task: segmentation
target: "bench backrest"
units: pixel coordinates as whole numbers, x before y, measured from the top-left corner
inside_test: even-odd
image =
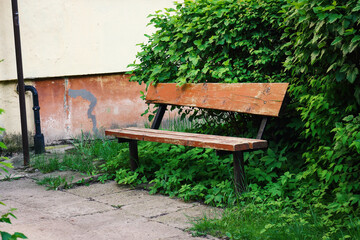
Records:
[[[212,83],[190,84],[185,84],[180,87],[176,86],[176,83],[160,83],[156,85],[150,85],[146,97],[146,102],[149,103],[165,104],[181,106],[185,106],[230,111],[267,116],[278,116],[280,111],[281,106],[285,96],[288,85],[288,83]]]

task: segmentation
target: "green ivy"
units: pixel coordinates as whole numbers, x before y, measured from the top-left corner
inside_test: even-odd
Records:
[[[286,69],[293,75],[291,96],[299,100],[297,108],[300,114],[303,125],[301,133],[307,140],[307,146],[303,150],[303,157],[306,162],[305,169],[295,176],[296,184],[301,187],[291,193],[294,198],[303,199],[312,206],[314,211],[322,212],[323,221],[330,226],[334,226],[333,232],[337,232],[346,227],[352,217],[359,216],[359,173],[359,157],[358,146],[360,122],[357,116],[360,109],[360,82],[359,78],[360,58],[359,52],[360,1],[290,1],[283,11],[285,17],[283,38],[291,40],[283,46],[288,55],[285,65]]]
[[[148,43],[140,44],[142,50],[137,56],[141,63],[129,65],[134,67],[132,81],[143,82],[147,84],[161,82],[175,82],[182,84],[189,82],[253,82],[268,82],[283,81],[282,67],[280,62],[284,60],[285,53],[280,49],[284,41],[279,38],[278,28],[282,20],[280,15],[276,14],[284,1],[280,0],[254,1],[216,0],[207,0],[191,1],[187,0],[183,3],[176,3],[175,8],[170,8],[151,15],[150,24],[160,30],[148,37]]]
[[[150,23],[159,30],[147,38],[148,42],[140,45],[142,49],[138,54],[139,64],[133,64],[134,70],[131,80],[147,84],[161,82],[176,82],[180,85],[189,82],[289,82],[289,99],[282,118],[270,121],[264,136],[270,143],[269,150],[254,152],[244,157],[249,180],[249,191],[238,197],[234,197],[229,180],[224,173],[204,174],[204,166],[191,164],[205,158],[210,163],[221,164],[222,159],[205,151],[185,149],[177,146],[170,147],[166,152],[163,145],[153,145],[169,159],[148,150],[151,161],[163,164],[156,167],[152,164],[141,163],[145,166],[136,178],[128,177],[132,182],[144,176],[153,183],[153,191],[181,197],[185,199],[200,199],[218,206],[236,202],[246,209],[250,202],[255,206],[253,210],[260,214],[276,209],[289,213],[289,217],[283,216],[283,221],[265,226],[262,233],[273,232],[284,227],[292,219],[302,222],[309,229],[322,229],[322,239],[340,238],[344,239],[359,235],[360,224],[358,220],[360,212],[359,158],[360,66],[360,1],[294,0],[290,1],[260,0],[199,0],[177,3],[173,8],[150,15]],[[260,122],[255,118],[209,111],[195,111],[191,119],[199,117],[205,120],[196,124],[195,131],[207,133],[236,135],[253,137],[255,126]],[[191,110],[181,110],[187,116]],[[189,173],[200,178],[188,177]],[[227,236],[236,239],[232,233]],[[349,233],[342,236],[343,230]],[[154,175],[148,175],[154,169]],[[280,211],[274,214],[283,215]],[[141,159],[149,157],[144,155]]]

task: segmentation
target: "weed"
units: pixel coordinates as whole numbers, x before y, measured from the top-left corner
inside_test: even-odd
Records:
[[[117,209],[121,209],[124,205],[111,205],[112,207]]]
[[[48,176],[50,177],[45,177],[42,179],[36,181],[37,184],[45,186],[47,190],[57,190],[60,188],[64,189],[68,189],[72,187],[73,176],[70,180],[69,182],[66,178],[67,177],[56,176],[58,177],[52,176]]]
[[[85,158],[82,156],[78,154],[72,154],[70,155],[66,155],[63,157],[63,161],[61,162],[61,166],[65,169],[73,170],[76,171],[80,172],[85,173],[88,175],[92,175],[96,174],[96,168],[93,161],[95,160],[90,158]]]
[[[22,177],[15,177],[11,174],[6,174],[1,181],[12,181],[20,179]]]
[[[48,173],[53,172],[57,170],[62,170],[59,158],[56,156],[51,156],[49,157],[45,155],[39,155],[32,158],[31,166],[35,168],[40,170],[43,173]]]
[[[103,181],[110,179],[115,178],[115,171],[120,167],[127,165],[127,161],[120,165],[116,162],[120,151],[124,146],[114,141],[103,139],[96,139],[84,134],[78,139],[74,140],[73,145],[74,143],[75,148],[68,151],[64,154],[59,155],[40,155],[34,156],[31,160],[31,166],[39,170],[43,173],[48,173],[56,171],[72,170],[86,174],[89,176],[93,176],[102,172],[105,174],[98,180]],[[109,162],[114,161],[114,165],[110,164],[104,165],[105,161]]]
[[[330,237],[331,226],[327,226],[314,212],[303,210],[294,210],[294,208],[284,208],[284,202],[280,202],[277,207],[271,207],[267,204],[262,205],[251,203],[247,203],[242,206],[231,207],[225,210],[222,218],[209,218],[205,216],[192,222],[193,226],[190,230],[192,234],[197,236],[210,235],[220,237],[226,236],[230,239],[247,239],[251,240],[260,239],[277,239],[281,240],[294,239],[306,239],[310,240],[325,239],[359,239],[360,234],[359,223],[359,219],[354,219],[350,225],[346,229],[342,229]]]

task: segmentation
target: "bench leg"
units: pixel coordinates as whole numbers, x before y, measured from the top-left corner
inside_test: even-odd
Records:
[[[138,156],[138,152],[137,141],[135,140],[130,140],[129,143],[130,161],[130,167],[132,171],[135,171],[138,167],[138,163],[139,159]]]
[[[239,193],[240,193],[246,190],[247,186],[247,182],[245,173],[244,169],[244,165],[243,152],[239,151],[237,151],[233,153],[233,160],[234,172],[234,176],[235,190]]]

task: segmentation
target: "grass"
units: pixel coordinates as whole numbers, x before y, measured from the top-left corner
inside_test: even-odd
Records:
[[[76,171],[90,175],[94,175],[98,173],[100,169],[99,166],[106,161],[116,156],[121,147],[117,142],[103,139],[93,139],[90,137],[84,137],[84,136],[79,139],[74,141],[74,149],[68,151],[64,154],[50,155],[45,154],[36,156],[31,159],[31,167],[38,169],[43,173],[50,173],[56,171],[60,171],[71,170]]]
[[[49,157],[45,155],[40,155],[33,157],[31,160],[31,166],[39,170],[43,173],[48,173],[53,172],[59,170],[63,170],[61,165],[59,157],[55,156]]]
[[[88,134],[83,134],[77,139],[75,139],[73,143],[74,149],[68,151],[64,154],[48,155],[44,154],[35,156],[31,159],[31,166],[39,170],[43,173],[51,173],[57,171],[61,171],[72,170],[92,176],[98,174],[103,174],[104,176],[100,177],[100,181],[103,181],[114,178],[114,173],[120,166],[125,167],[128,165],[128,159],[119,159],[119,152],[127,148],[127,144],[120,144],[116,141],[112,141],[104,138],[95,138]],[[188,119],[180,120],[180,118],[170,118],[165,120],[163,125],[167,130],[183,131],[192,127],[192,123]],[[50,189],[56,189],[62,184],[64,185],[66,181],[59,176],[57,177],[48,177],[37,182],[41,185],[45,185]],[[114,162],[114,167],[109,164],[105,165],[104,162]]]
[[[226,237],[227,239],[250,240],[270,239],[273,240],[298,240],[339,239],[360,239],[360,230],[359,223],[360,219],[355,219],[352,225],[346,229],[342,229],[329,236],[329,232],[333,230],[327,226],[312,212],[309,216],[305,217],[306,214],[289,209],[277,209],[279,210],[269,209],[266,211],[259,210],[259,206],[250,204],[243,207],[234,206],[225,210],[222,218],[209,218],[205,216],[193,221],[193,227],[189,229],[194,236],[200,236],[211,235],[217,237]]]
[[[45,154],[34,156],[31,160],[30,166],[39,170],[43,173],[51,173],[57,171],[65,171],[69,170],[79,172],[90,176],[94,176],[103,173],[102,164],[116,157],[119,151],[123,146],[115,141],[112,141],[104,139],[97,139],[90,136],[85,136],[84,133],[81,137],[73,142],[74,149],[70,150],[63,154],[52,154],[54,155]],[[60,188],[69,188],[73,185],[72,181],[60,176],[50,176],[36,181],[39,185],[43,185],[47,187],[47,189],[57,190]]]
[[[57,176],[48,176],[50,177],[45,177],[35,182],[40,185],[46,186],[47,190],[57,190],[60,188],[64,189],[68,189],[72,187],[73,176],[69,182],[65,177]]]
[[[12,181],[20,179],[22,177],[15,177],[15,175],[9,174],[5,174],[2,180],[0,180],[1,181]]]
[[[312,212],[306,214],[296,209],[287,208],[282,205],[277,209],[268,209],[260,204],[248,203],[249,204],[237,205],[228,207],[221,218],[211,218],[205,216],[192,222],[194,226],[189,230],[196,236],[210,235],[227,239],[247,239],[251,240],[264,239],[286,240],[299,239],[309,240],[326,239],[360,239],[360,219],[354,219],[347,229],[340,230],[330,237],[326,237],[329,231],[329,227],[324,224],[319,216]],[[115,141],[111,141],[103,139],[94,139],[88,136],[83,135],[74,142],[74,149],[61,156],[42,156],[34,159],[33,166],[34,167],[45,173],[52,172],[58,170],[73,170],[92,175],[99,173],[104,174],[100,181],[104,181],[115,177],[115,172],[122,168],[129,168],[127,147],[129,146],[125,143],[120,144]],[[49,189],[69,188],[73,185],[72,181],[59,176],[52,176],[39,180],[38,183],[45,186]],[[192,127],[188,120],[182,121],[177,118],[169,119],[169,123],[163,127],[169,130],[182,131]],[[152,151],[160,151],[157,147],[151,147]],[[219,168],[217,165],[215,172],[219,173]],[[142,157],[142,161],[147,160]],[[179,179],[177,175],[174,179]],[[144,150],[138,153],[144,153]],[[219,195],[224,196],[221,192]]]
[[[287,233],[276,228],[275,231],[270,228],[271,224],[277,223],[280,219],[278,215],[261,214],[257,212],[252,212],[240,210],[236,208],[232,208],[226,210],[222,218],[218,219],[213,219],[204,217],[194,222],[194,226],[191,230],[195,236],[202,236],[207,234],[218,237],[226,236],[231,239],[302,239],[307,239],[305,238],[296,238],[294,232],[289,229]],[[313,239],[319,239],[315,235]],[[291,237],[287,235],[293,235]]]

